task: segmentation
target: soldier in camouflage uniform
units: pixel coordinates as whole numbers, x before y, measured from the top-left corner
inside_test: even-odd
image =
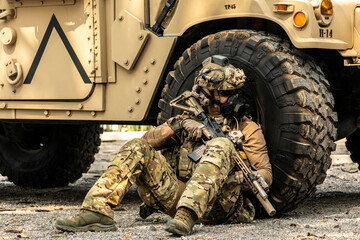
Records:
[[[173,217],[168,223],[165,230],[177,235],[191,235],[195,221],[211,224],[249,222],[253,220],[255,213],[254,205],[242,193],[248,190],[242,175],[235,166],[233,154],[236,150],[228,138],[217,138],[207,141],[203,157],[196,163],[188,158],[188,154],[203,143],[199,139],[210,134],[197,119],[186,113],[169,119],[169,120],[156,128],[149,131],[140,139],[134,139],[123,146],[106,171],[90,190],[85,198],[80,211],[76,216],[68,219],[59,218],[56,222],[56,228],[68,231],[107,231],[116,229],[113,219],[114,215],[112,208],[119,204],[132,184],[136,183],[137,190],[146,208],[159,210]],[[203,68],[195,81],[194,87],[201,88],[201,92],[193,88],[199,94],[206,97],[201,99],[200,103],[207,107],[208,114],[216,119],[219,124],[226,125],[230,130],[240,130],[244,133],[243,149],[250,164],[256,167],[259,173],[270,186],[272,182],[272,174],[265,142],[262,132],[259,126],[246,117],[239,119],[222,114],[221,106],[226,103],[230,95],[236,94],[236,90],[243,86],[245,79],[243,71],[230,65],[222,66],[214,64],[209,57],[203,64]],[[219,83],[209,83],[208,79],[212,77],[219,79]],[[184,129],[189,134],[183,142],[181,135]],[[143,213],[142,218],[149,214]]]

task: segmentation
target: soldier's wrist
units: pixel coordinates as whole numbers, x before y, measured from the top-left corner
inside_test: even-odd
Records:
[[[176,133],[177,133],[181,132],[182,128],[181,123],[182,119],[181,119],[177,116],[175,117],[173,117],[167,120],[166,122],[171,129]]]

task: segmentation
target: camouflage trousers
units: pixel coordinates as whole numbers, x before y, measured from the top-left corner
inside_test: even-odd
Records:
[[[207,223],[242,222],[251,222],[255,214],[255,209],[248,199],[244,199],[240,193],[240,185],[227,182],[228,177],[234,166],[234,161],[232,158],[234,148],[230,141],[224,138],[217,138],[208,142],[203,156],[196,167],[183,192],[178,194],[179,184],[175,170],[170,165],[162,154],[155,150],[143,139],[135,139],[125,144],[111,163],[108,169],[94,185],[87,194],[82,205],[82,209],[94,211],[113,218],[114,214],[112,208],[119,204],[132,184],[136,183],[137,190],[141,198],[147,205],[165,212],[169,210],[176,204],[176,208],[182,207],[186,207],[193,210],[202,221]],[[180,200],[176,195],[181,194]]]

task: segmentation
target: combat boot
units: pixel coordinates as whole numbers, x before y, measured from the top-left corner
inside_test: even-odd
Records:
[[[156,212],[160,212],[158,210],[152,207],[147,205],[144,202],[140,205],[139,214],[142,219],[145,219],[152,214]]]
[[[63,218],[59,218],[56,220],[55,227],[60,230],[67,231],[75,232],[98,231],[111,231],[116,230],[115,222],[111,218],[96,212],[94,212],[87,210],[82,210],[73,217],[65,219]]]
[[[193,211],[189,209],[184,207],[180,207],[177,211],[175,216],[173,220],[168,221],[165,230],[176,235],[180,236],[189,235],[193,232],[193,228],[197,219],[197,215]]]

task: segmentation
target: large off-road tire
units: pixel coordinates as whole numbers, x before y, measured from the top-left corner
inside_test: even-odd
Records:
[[[349,136],[347,137],[346,146],[348,150],[349,150],[351,154],[350,156],[353,161],[354,162],[358,163],[358,167],[360,170],[360,129],[357,129],[356,131]]]
[[[83,172],[87,172],[91,164],[94,160],[94,155],[98,150],[100,143],[100,126],[95,124],[70,125],[36,124],[28,125],[13,123],[1,123],[2,136],[0,142],[0,173],[17,185],[22,186],[39,188],[56,187],[64,186],[75,181],[81,177]]]
[[[310,57],[292,47],[290,43],[275,36],[248,30],[232,30],[210,35],[199,41],[186,50],[176,63],[173,71],[168,74],[159,105],[161,111],[158,117],[159,123],[180,112],[168,106],[169,101],[186,90],[191,88],[196,72],[200,70],[202,61],[208,57],[217,54],[227,56],[231,64],[244,70],[247,77],[247,82],[244,88],[255,99],[258,116],[255,120],[261,123],[267,143],[273,172],[273,183],[270,190],[270,199],[279,213],[291,210],[308,198],[315,192],[316,186],[324,181],[327,169],[331,166],[330,152],[335,149],[336,128],[334,126],[338,116],[333,112],[334,100],[329,90],[329,84],[321,70]]]

